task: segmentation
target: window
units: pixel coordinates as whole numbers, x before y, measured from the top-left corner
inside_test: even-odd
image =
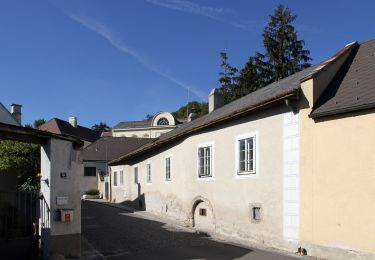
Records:
[[[256,157],[255,159],[256,151],[255,135],[250,136],[249,134],[247,137],[237,139],[237,173],[238,175],[242,175],[255,174],[256,172]]]
[[[202,216],[207,216],[207,212],[205,208],[200,208],[199,211],[199,215]]]
[[[96,175],[96,167],[84,167],[84,176],[87,177],[95,177]]]
[[[252,215],[253,220],[255,220],[259,221],[261,218],[260,209],[261,211],[260,207],[253,207],[253,215],[252,213],[253,217]]]
[[[207,145],[209,146],[203,146],[198,148],[198,174],[199,178],[203,178],[212,177],[212,150],[211,152],[212,145]]]
[[[151,163],[148,163],[146,164],[147,168],[147,183],[151,183],[152,182],[151,177]]]
[[[122,169],[120,172],[120,185],[123,185],[124,183],[124,175]]]
[[[117,173],[118,172],[114,171],[113,176],[114,176],[113,181],[114,186],[117,186]]]
[[[169,125],[169,122],[167,118],[161,117],[163,118],[161,118],[157,121],[157,125]]]
[[[165,179],[166,181],[170,181],[171,179],[171,157],[167,157],[166,159],[165,157]]]
[[[134,170],[134,183],[137,184],[139,183],[138,178],[138,167],[135,167]]]
[[[252,222],[254,223],[258,223],[262,220],[263,216],[263,211],[260,203],[250,203],[250,217]]]

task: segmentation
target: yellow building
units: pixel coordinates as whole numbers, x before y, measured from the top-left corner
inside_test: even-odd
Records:
[[[375,259],[375,109],[375,39],[361,44],[354,43],[347,46],[332,58],[324,68],[301,81],[302,93],[300,115],[300,239],[302,247],[306,248],[308,254],[329,259]]]

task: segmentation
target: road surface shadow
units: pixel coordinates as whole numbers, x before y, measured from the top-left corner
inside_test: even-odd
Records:
[[[193,232],[187,229],[171,227],[164,223],[147,219],[137,217],[134,213],[127,213],[119,209],[93,202],[87,201],[82,204],[82,257],[88,259],[197,259],[207,259],[211,260],[222,259],[234,259],[239,258],[253,251],[252,250],[213,241],[206,235]]]

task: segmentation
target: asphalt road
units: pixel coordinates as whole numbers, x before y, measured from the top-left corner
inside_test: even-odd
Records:
[[[123,210],[94,202],[88,201],[82,202],[82,259],[135,259],[139,260],[158,259],[200,259],[219,260],[240,259],[263,260],[270,259],[285,260],[300,259],[300,257],[288,256],[276,253],[254,249],[244,248],[223,243],[217,242],[203,234],[198,234],[190,229],[173,224],[167,224],[145,212],[129,213]]]

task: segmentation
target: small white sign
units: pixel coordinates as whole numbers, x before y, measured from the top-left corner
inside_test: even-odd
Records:
[[[68,197],[57,197],[56,200],[56,204],[59,206],[63,205],[67,205],[68,203]]]

